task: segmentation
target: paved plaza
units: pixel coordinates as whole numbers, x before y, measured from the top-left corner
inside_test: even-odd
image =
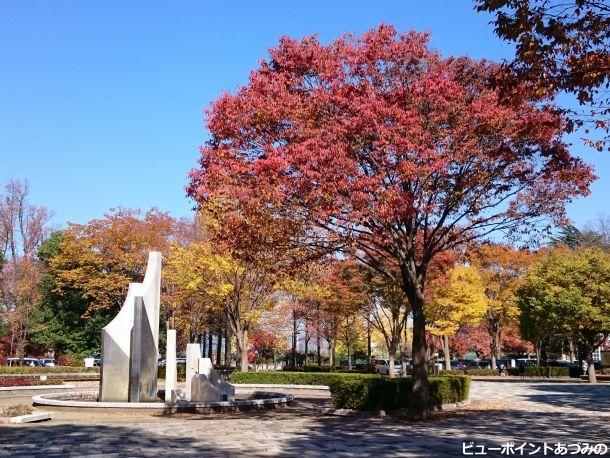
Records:
[[[610,384],[593,386],[575,383],[509,383],[473,381],[470,405],[462,410],[435,414],[431,422],[413,423],[389,417],[361,418],[324,416],[319,413],[320,408],[329,406],[328,394],[294,391],[297,401],[291,406],[274,410],[234,414],[154,416],[138,414],[102,414],[92,411],[78,413],[61,411],[53,422],[25,425],[0,425],[0,455],[5,456],[169,456],[189,455],[198,456],[407,456],[463,456],[463,443],[495,448],[506,442],[541,444],[588,442],[610,444]],[[501,456],[499,451],[486,451],[487,455]],[[528,448],[523,450],[523,456],[534,450]],[[9,400],[0,398],[0,404],[6,405]],[[28,401],[12,398],[11,403]],[[533,456],[544,456],[542,451]]]

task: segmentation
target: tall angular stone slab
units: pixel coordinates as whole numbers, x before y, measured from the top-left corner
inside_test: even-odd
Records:
[[[177,398],[176,394],[177,384],[177,373],[176,350],[176,330],[170,329],[167,330],[166,359],[165,393],[165,402],[175,402]]]
[[[158,340],[159,318],[161,266],[161,252],[149,252],[148,260],[145,277],[142,283],[130,283],[124,306],[117,315],[102,331],[102,352],[100,394],[100,401],[111,402],[127,402],[129,398],[129,390],[132,329],[134,325],[135,296],[143,297],[144,309],[152,335],[152,343],[148,342],[151,351],[155,356],[155,361],[158,353]]]
[[[154,340],[154,336],[148,319],[143,298],[139,296],[135,298],[134,311],[134,321],[131,333],[129,384],[129,402],[154,402],[157,397],[157,353]]]

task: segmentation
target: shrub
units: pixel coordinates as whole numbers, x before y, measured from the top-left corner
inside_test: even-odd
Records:
[[[526,366],[524,375],[530,377],[566,377],[571,375],[571,371],[569,367],[557,366]],[[514,368],[510,367],[512,368],[507,368],[508,374],[516,376],[519,375],[519,368]]]
[[[186,379],[186,365],[177,365],[177,377],[178,381],[185,381]],[[157,375],[158,379],[165,379],[166,373],[166,368],[165,366],[162,366],[158,367]]]
[[[473,376],[500,376],[500,373],[498,369],[493,369],[485,368],[487,369],[477,368],[471,368],[465,372],[460,370],[450,371],[442,370],[439,375],[450,376],[460,376],[464,375]]]
[[[58,366],[78,366],[84,364],[83,359],[78,357],[79,356],[71,355],[59,355],[57,358],[57,362]]]
[[[409,378],[401,378],[391,379],[376,377],[347,378],[335,380],[330,386],[332,402],[335,408],[344,408],[365,411],[385,410],[392,411],[408,408],[413,381]],[[430,407],[438,406],[443,404],[463,401],[467,399],[470,387],[470,378],[462,376],[440,376],[429,378],[430,384]]]
[[[45,380],[40,380],[39,378],[29,377],[12,377],[0,377],[0,387],[12,387],[29,386],[42,385],[57,384],[57,379],[53,380],[49,379]]]
[[[31,406],[24,404],[16,404],[14,405],[7,406],[2,409],[2,415],[6,417],[11,417],[31,414],[33,412],[33,408]]]
[[[322,365],[320,366],[314,365],[312,366],[306,366],[301,369],[305,372],[318,372],[325,373],[334,372],[338,370],[338,368],[333,367],[329,365]]]
[[[61,366],[47,367],[11,366],[13,367],[0,367],[0,374],[38,374],[61,373],[97,373],[100,371],[100,367],[86,368],[81,366],[79,367],[65,367]]]
[[[237,384],[241,383],[246,384],[283,384],[306,385],[320,385],[329,386],[337,380],[346,379],[371,378],[381,378],[381,376],[375,374],[343,373],[304,372],[269,371],[263,372],[234,372],[231,374],[230,381]]]

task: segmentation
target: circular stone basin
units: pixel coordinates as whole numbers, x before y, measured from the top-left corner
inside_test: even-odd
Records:
[[[143,402],[139,403],[123,402],[97,402],[98,391],[76,391],[70,392],[45,394],[32,397],[33,406],[49,406],[69,410],[87,409],[91,408],[116,411],[132,411],[169,414],[167,413],[197,413],[234,412],[272,408],[287,405],[294,401],[294,397],[287,394],[257,391],[250,393],[247,399],[238,399],[231,401],[201,402],[191,402],[180,400],[173,403],[162,402],[161,397],[158,402]]]

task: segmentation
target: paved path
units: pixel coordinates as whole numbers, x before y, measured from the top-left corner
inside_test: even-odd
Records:
[[[389,418],[351,418],[322,416],[316,412],[320,407],[328,405],[328,396],[323,393],[294,392],[298,400],[293,406],[275,410],[228,415],[178,415],[174,416],[104,415],[94,412],[73,413],[60,411],[52,423],[18,426],[0,425],[0,456],[96,456],[182,456],[297,456],[301,457],[336,456],[462,456],[463,443],[498,447],[507,441],[555,444],[559,441],[566,443],[581,441],[610,443],[610,385],[591,386],[583,384],[473,382],[470,406],[464,410],[437,414],[431,421],[420,424]],[[522,455],[528,456],[529,448]]]

